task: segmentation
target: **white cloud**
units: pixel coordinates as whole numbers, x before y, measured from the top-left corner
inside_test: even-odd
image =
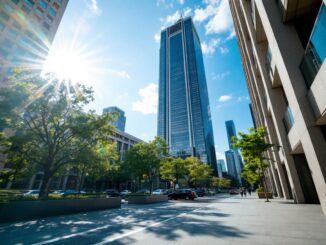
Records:
[[[141,97],[141,100],[134,102],[132,106],[133,111],[137,111],[142,113],[143,114],[147,115],[148,114],[155,114],[157,113],[158,99],[158,85],[154,83],[150,83],[145,87],[140,89],[138,93]]]
[[[218,46],[220,44],[221,40],[217,38],[215,38],[211,39],[207,44],[205,41],[201,43],[202,50],[203,54],[213,54]]]
[[[232,95],[223,95],[219,97],[218,101],[221,102],[226,102],[231,100],[232,99]]]
[[[173,24],[181,18],[181,15],[178,9],[174,14],[170,15],[168,15],[164,21],[166,25],[170,25]]]
[[[249,96],[240,96],[237,98],[237,102],[248,101],[250,100]]]
[[[108,72],[118,77],[124,78],[125,79],[130,80],[131,77],[130,76],[127,71],[119,71],[111,69],[109,69]]]
[[[212,79],[213,80],[221,80],[225,78],[226,76],[230,75],[230,72],[228,71],[226,72],[225,72],[218,74],[214,75],[216,74],[213,74]]]
[[[222,159],[225,161],[225,154],[220,152],[216,152],[216,158],[217,160]]]
[[[221,54],[225,54],[229,53],[229,49],[226,47],[220,47],[220,50]]]
[[[234,28],[231,14],[229,6],[228,1],[222,0],[216,9],[216,10],[215,14],[213,18],[209,20],[205,27],[206,31],[206,34],[217,34],[221,33],[226,32],[232,33]]]
[[[188,7],[187,8],[183,10],[183,16],[186,17],[190,16],[192,12],[192,9]]]
[[[154,36],[154,40],[158,43],[160,42],[160,38],[161,38],[160,34],[156,33]]]
[[[209,5],[205,8],[201,8],[197,9],[194,10],[194,16],[193,20],[200,23],[206,20],[210,17],[213,16],[216,11],[216,9],[213,5]]]
[[[100,15],[102,12],[100,8],[98,6],[97,0],[87,0],[87,3],[86,1],[87,6],[92,13],[96,15]]]
[[[179,4],[182,5],[185,3],[185,0],[178,0]]]

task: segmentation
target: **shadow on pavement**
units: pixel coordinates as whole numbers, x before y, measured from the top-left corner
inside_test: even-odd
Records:
[[[146,234],[150,233],[156,237],[169,241],[177,241],[180,237],[180,232],[193,236],[204,235],[218,237],[243,237],[249,234],[233,227],[224,225],[221,219],[231,215],[212,207],[200,205],[200,204],[213,202],[213,200],[203,199],[195,206],[190,202],[179,203],[171,202],[163,204],[143,205],[125,205],[123,209],[118,209],[54,217],[37,220],[4,224],[0,226],[0,230],[1,244],[31,244],[45,241],[56,244],[94,244],[121,235],[118,240],[114,240],[114,244],[132,244],[134,239],[130,236],[126,236],[122,235],[133,230],[144,230]]]

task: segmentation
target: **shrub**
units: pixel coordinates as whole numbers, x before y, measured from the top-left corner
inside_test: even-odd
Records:
[[[259,193],[260,192],[264,192],[264,187],[260,187],[256,189],[256,192]]]

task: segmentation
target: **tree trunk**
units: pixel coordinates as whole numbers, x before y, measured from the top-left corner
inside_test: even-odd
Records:
[[[45,172],[42,179],[42,183],[40,188],[39,197],[39,198],[43,199],[47,199],[48,198],[50,182],[51,182],[51,174],[49,172]]]

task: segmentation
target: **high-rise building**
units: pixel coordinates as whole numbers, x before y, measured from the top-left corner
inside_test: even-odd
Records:
[[[20,67],[29,71],[39,73],[47,56],[49,49],[59,25],[69,0],[1,0],[0,7],[0,86],[5,84],[8,78],[12,73],[14,67]]]
[[[266,187],[276,195],[289,199],[293,199],[297,203],[320,203],[324,213],[326,214],[326,85],[326,0],[280,0],[276,1],[264,0],[229,0],[244,69],[252,103],[252,107],[257,127],[265,127],[268,133],[267,140],[275,145],[265,156],[270,166],[266,174],[267,182]]]
[[[219,177],[223,177],[223,172],[227,172],[226,171],[225,163],[223,159],[218,159],[217,161],[217,165],[218,175]]]
[[[228,120],[230,121],[226,121],[225,124],[228,138],[229,148],[230,149],[235,149],[235,148],[232,144],[232,137],[236,137],[237,135],[235,127],[233,120]]]
[[[225,161],[223,159],[219,159],[217,160],[218,164],[222,165],[221,166],[222,172],[227,172],[226,165],[225,166]]]
[[[170,154],[183,157],[188,156],[197,156],[205,163],[209,164],[216,170],[216,157],[208,95],[202,51],[199,37],[191,18],[179,19],[179,21],[161,32],[159,84],[158,130],[158,135],[166,140],[169,145]]]
[[[231,150],[225,151],[225,155],[227,166],[227,170],[228,174],[238,180],[238,173],[236,169],[236,155],[235,155],[233,150],[229,149]]]
[[[243,165],[241,156],[238,149],[232,145],[232,137],[236,137],[238,135],[237,134],[234,122],[233,120],[228,120],[230,121],[226,121],[225,123],[227,134],[228,139],[229,147],[228,155],[234,154],[233,155],[232,159],[230,156],[227,160],[226,158],[227,162],[229,158],[233,163],[231,165],[234,163],[235,167],[235,176],[238,180],[240,185],[242,183],[241,179],[242,165]]]
[[[111,106],[103,109],[103,113],[109,113],[114,112],[116,113],[115,120],[112,124],[114,126],[119,130],[123,132],[125,131],[126,118],[125,113],[124,111],[119,108],[115,106]]]

